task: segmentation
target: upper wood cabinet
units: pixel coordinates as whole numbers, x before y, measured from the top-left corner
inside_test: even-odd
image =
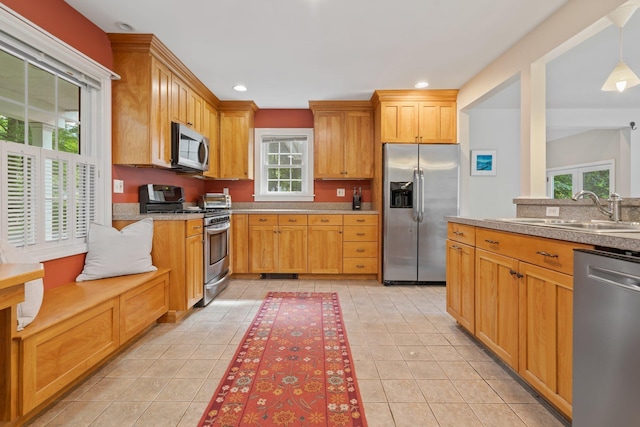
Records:
[[[380,126],[379,130],[381,142],[396,143],[457,143],[457,107],[456,100],[458,90],[423,90],[417,91],[384,90],[374,92],[372,100],[376,116],[376,126]]]
[[[120,165],[150,166],[167,168],[171,167],[171,120],[192,126],[195,130],[206,135],[213,125],[211,110],[215,110],[220,101],[159,40],[151,34],[107,34],[111,42],[113,53],[114,71],[122,78],[113,82],[113,116],[112,120],[113,140],[112,146],[113,164]],[[207,176],[216,177],[217,170]],[[209,108],[209,117],[205,118],[206,109]],[[217,150],[214,154],[217,162]]]
[[[234,179],[253,179],[254,167],[254,117],[257,107],[253,101],[225,101],[220,104],[219,111],[220,132],[219,147],[220,162],[219,169],[219,178]]]
[[[310,101],[309,103],[314,115],[314,178],[373,178],[373,116],[371,107],[369,102],[355,101]]]
[[[209,139],[209,167],[208,171],[203,172],[203,176],[211,178],[219,178],[219,128],[218,111],[214,106],[206,102],[203,103],[202,130],[203,135]]]

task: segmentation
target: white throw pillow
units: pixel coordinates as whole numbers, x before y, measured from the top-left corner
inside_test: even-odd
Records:
[[[151,253],[153,236],[153,219],[148,218],[131,224],[119,231],[114,228],[91,222],[88,233],[88,250],[83,271],[75,280],[82,281],[154,271],[158,269],[152,265]]]
[[[44,291],[43,280],[40,278],[25,283],[25,300],[17,305],[17,317],[18,323],[17,330],[20,331],[32,322],[38,313],[42,304]],[[15,247],[10,243],[6,241],[0,240],[0,263],[39,263],[31,255],[26,252]]]

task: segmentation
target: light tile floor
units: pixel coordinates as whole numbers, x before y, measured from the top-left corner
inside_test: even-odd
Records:
[[[246,280],[235,279],[208,307],[196,310],[179,324],[158,324],[33,421],[33,426],[196,426],[267,291],[303,291],[338,292],[368,424],[372,427],[409,426],[499,426],[560,427],[570,425],[542,404],[529,389],[516,380],[503,365],[497,362],[471,338],[461,330],[445,311],[445,288],[438,286],[385,286],[372,281]]]

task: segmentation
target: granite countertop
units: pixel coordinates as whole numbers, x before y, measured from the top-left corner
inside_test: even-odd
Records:
[[[445,219],[450,222],[458,223],[491,229],[554,239],[599,246],[634,251],[640,251],[640,232],[606,233],[597,233],[586,231],[577,231],[565,229],[549,227],[522,224],[490,219],[479,219],[464,217],[447,216]]]
[[[370,210],[323,209],[281,209],[273,208],[275,209],[256,208],[236,209],[232,209],[232,214],[334,214],[338,215],[359,214],[369,214],[374,215],[378,214],[378,211]]]
[[[168,221],[183,221],[193,219],[201,219],[205,216],[201,213],[151,213],[147,214],[135,213],[137,214],[132,213],[128,214],[113,214],[113,221],[120,220],[136,220],[134,221],[150,218],[154,220],[161,221],[159,220]]]

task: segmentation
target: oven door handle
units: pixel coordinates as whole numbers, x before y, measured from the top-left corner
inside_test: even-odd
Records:
[[[223,224],[218,224],[211,226],[206,226],[205,229],[205,233],[208,235],[219,234],[222,232],[230,229],[230,223],[225,223]]]
[[[206,289],[210,289],[218,285],[228,279],[229,275],[229,270],[227,270],[223,277],[215,281],[216,282],[212,281],[210,282],[205,284],[204,287]]]

